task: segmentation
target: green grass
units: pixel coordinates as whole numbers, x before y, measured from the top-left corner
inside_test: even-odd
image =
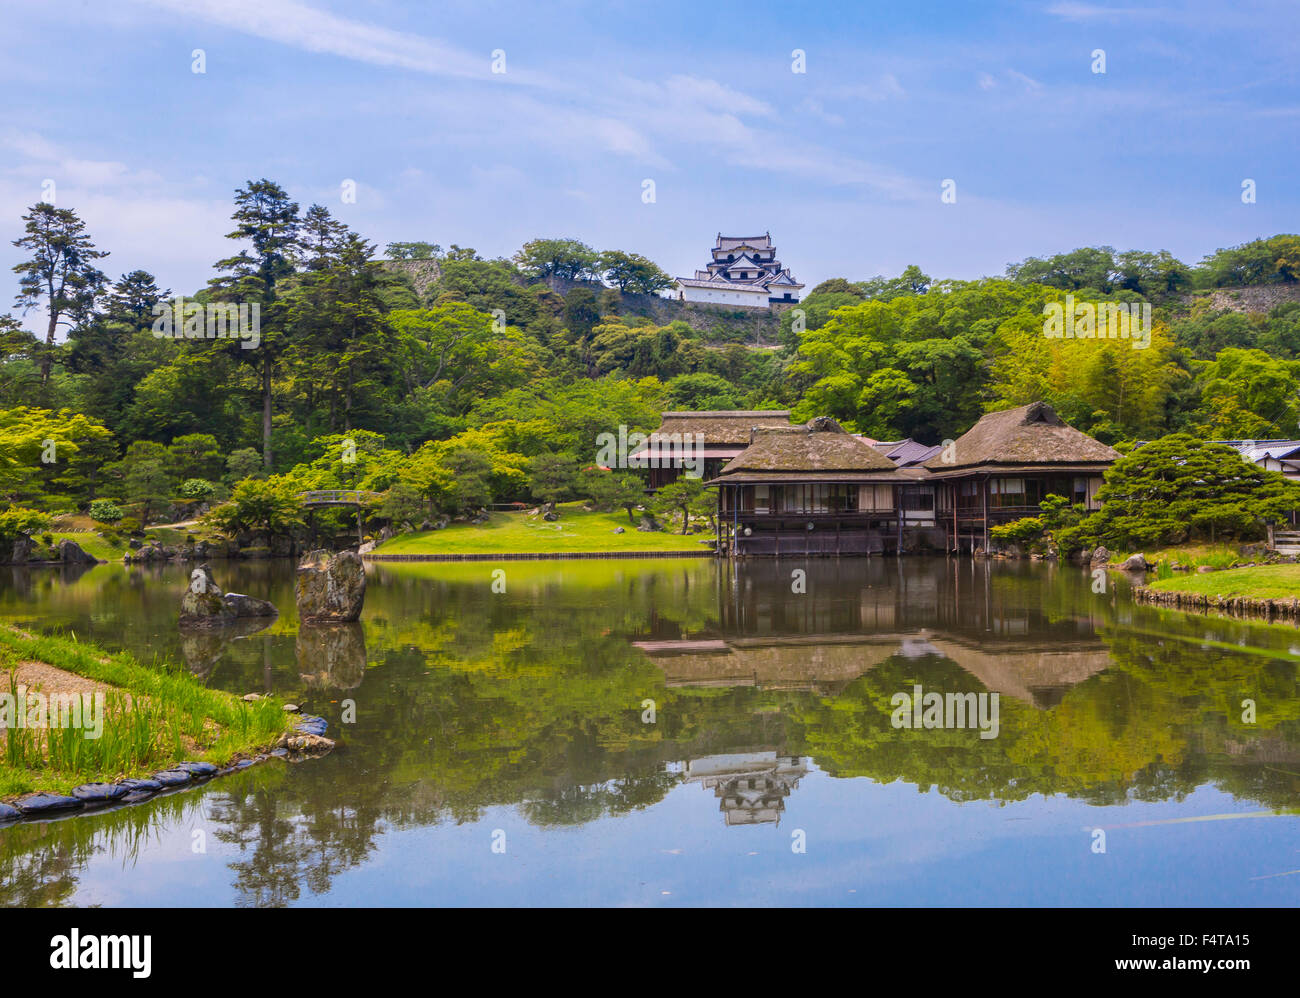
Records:
[[[102,561],[113,561],[120,560],[128,549],[124,540],[114,545],[97,533],[89,532],[66,532],[52,531],[56,544],[65,539],[73,541],[89,554]]]
[[[1281,564],[1231,569],[1202,574],[1182,575],[1156,581],[1150,587],[1155,590],[1191,593],[1201,595],[1227,597],[1246,597],[1260,599],[1288,599],[1300,596],[1300,564]]]
[[[1142,553],[1148,561],[1156,565],[1157,578],[1161,579],[1178,575],[1171,567],[1175,562],[1185,569],[1194,569],[1203,565],[1219,570],[1230,568],[1254,559],[1243,557],[1239,554],[1239,544],[1218,544],[1198,543],[1151,549],[1116,552],[1110,554],[1111,563],[1121,563],[1134,553]]]
[[[146,667],[126,653],[110,655],[96,646],[78,641],[74,635],[27,636],[13,628],[0,625],[0,669],[11,669],[22,661],[38,661],[115,687],[106,697],[103,734],[98,738],[86,738],[84,731],[70,728],[10,729],[0,750],[0,799],[39,790],[65,793],[77,784],[146,775],[187,759],[200,759],[220,764],[239,754],[250,754],[273,744],[294,720],[271,698],[248,704],[231,694],[207,688],[177,664],[159,663]],[[123,709],[130,696],[131,709]]]
[[[712,533],[690,534],[659,532],[638,532],[623,510],[611,513],[583,512],[579,503],[558,506],[561,519],[550,523],[525,513],[492,513],[487,523],[481,525],[453,524],[444,529],[400,535],[376,548],[376,553],[413,555],[426,554],[571,553],[633,551],[702,551],[708,548],[699,541],[712,538]],[[613,532],[620,525],[625,531],[622,535]]]

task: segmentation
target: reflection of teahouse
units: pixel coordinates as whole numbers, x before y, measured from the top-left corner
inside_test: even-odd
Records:
[[[808,771],[806,761],[798,757],[779,756],[774,750],[709,756],[686,762],[685,781],[713,789],[727,826],[769,823],[779,823],[785,800]]]

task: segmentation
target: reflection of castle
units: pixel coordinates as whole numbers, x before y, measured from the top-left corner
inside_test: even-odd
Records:
[[[808,770],[806,760],[796,757],[779,756],[774,750],[707,756],[686,762],[685,783],[698,782],[705,788],[713,789],[728,826],[779,822],[785,800]]]

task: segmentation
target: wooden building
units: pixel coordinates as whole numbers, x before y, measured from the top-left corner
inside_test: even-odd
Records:
[[[871,444],[849,433],[830,417],[819,417],[804,425],[755,429],[750,446],[728,463],[710,483],[718,489],[719,547],[739,555],[868,554],[900,549],[899,512],[903,489],[917,485],[925,472],[905,473]]]
[[[790,410],[714,410],[710,411],[671,411],[661,413],[661,426],[650,435],[646,444],[629,454],[648,470],[648,489],[654,491],[686,474],[693,473],[707,481],[718,474],[726,463],[739,455],[750,445],[752,432],[755,428],[789,427]]]
[[[718,551],[741,556],[853,555],[921,550],[953,551],[989,547],[989,530],[997,524],[1039,513],[1039,502],[1053,493],[1095,510],[1103,473],[1120,456],[1114,449],[1066,425],[1047,404],[1037,403],[986,415],[952,444],[916,464],[917,451],[897,452],[903,466],[890,459],[880,447],[843,430],[833,418],[819,417],[804,425],[753,428],[750,445],[723,466],[708,483],[717,489]]]
[[[1096,496],[1106,470],[1121,456],[1116,450],[1065,424],[1049,405],[1039,402],[985,415],[967,432],[922,465],[935,488],[936,521],[946,526],[951,550],[988,546],[991,527],[1040,512],[1040,503],[1049,495],[1061,495],[1091,511],[1100,508]]]

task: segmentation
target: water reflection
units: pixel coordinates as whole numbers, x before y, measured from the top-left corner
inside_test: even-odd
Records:
[[[510,564],[506,594],[491,592],[491,565],[391,565],[373,571],[361,625],[300,628],[293,612],[292,567],[263,562],[219,569],[219,582],[277,603],[282,615],[263,630],[231,637],[183,635],[175,625],[184,569],[99,567],[76,579],[38,576],[0,582],[0,616],[33,627],[67,628],[142,657],[182,657],[211,684],[235,692],[276,691],[330,720],[343,745],[324,760],[262,768],[139,808],[0,831],[0,899],[9,904],[67,904],[110,879],[96,857],[128,866],[156,897],[170,898],[152,856],[200,821],[214,830],[226,876],[204,888],[203,902],[280,906],[330,894],[343,871],[368,871],[383,839],[425,828],[443,837],[504,807],[536,829],[623,828],[610,819],[639,813],[672,828],[667,798],[681,792],[699,817],[730,829],[777,826],[792,806],[833,813],[801,789],[813,776],[830,777],[845,804],[873,785],[900,783],[954,801],[1020,802],[1045,794],[1107,808],[1132,801],[1179,801],[1203,786],[1222,789],[1244,805],[1294,809],[1300,796],[1300,705],[1293,629],[1134,606],[1122,592],[1093,594],[1088,573],[1062,565],[992,565],[943,558],[731,565],[709,562]],[[901,730],[890,725],[891,696],[918,684],[936,690],[1000,693],[999,737],[983,741],[975,730]],[[338,725],[343,699],[356,702],[356,724]],[[1246,697],[1257,705],[1254,724],[1241,720]],[[429,860],[419,852],[404,858],[414,872]],[[791,581],[795,568],[806,571],[802,593]],[[654,723],[645,722],[645,700],[654,701]]]

